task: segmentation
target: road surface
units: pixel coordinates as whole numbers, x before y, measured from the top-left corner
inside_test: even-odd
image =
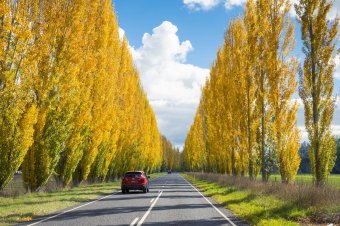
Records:
[[[194,187],[179,174],[169,174],[150,181],[150,192],[145,194],[141,192],[131,192],[127,194],[123,194],[120,192],[107,196],[93,202],[87,203],[60,213],[52,214],[29,222],[24,225],[63,225],[67,226],[82,225],[161,225],[200,225],[204,226],[225,225],[247,225],[233,216],[231,212],[222,207],[209,198],[205,197]]]

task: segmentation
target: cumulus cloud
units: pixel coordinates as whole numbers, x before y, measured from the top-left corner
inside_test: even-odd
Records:
[[[237,8],[237,6],[241,6],[247,2],[247,0],[226,0],[224,4],[224,5],[226,9],[231,9],[236,6]]]
[[[125,30],[120,27],[118,29],[119,37],[120,41],[123,41],[123,39],[125,35]]]
[[[198,10],[202,9],[203,10],[207,10],[211,9],[217,5],[222,1],[220,0],[183,0],[183,3],[190,9],[194,10]]]
[[[305,128],[304,121],[304,108],[301,99],[297,99],[295,100],[302,104],[300,104],[300,107],[297,113],[297,118],[298,126],[301,131],[301,133],[302,137],[301,142],[308,141],[308,136],[307,132]],[[334,111],[334,115],[332,125],[332,129],[333,135],[340,137],[340,97],[337,97],[335,110]]]
[[[186,63],[187,55],[194,49],[189,40],[181,42],[177,34],[178,29],[175,25],[168,21],[164,21],[161,25],[153,29],[151,34],[145,33],[142,39],[142,45],[138,48],[131,48],[134,61],[141,75],[141,80],[151,104],[155,111],[159,127],[162,133],[168,137],[175,145],[182,147],[188,130],[193,120],[196,109],[198,105],[201,93],[201,88],[209,74],[209,70]]]
[[[340,1],[338,0],[336,1],[334,1],[333,7],[328,15],[329,20],[330,19],[334,19],[338,16],[340,16],[339,14],[340,10]]]
[[[336,79],[340,80],[340,55],[337,55],[334,60],[335,66],[335,71],[334,75],[335,79]]]
[[[183,0],[183,2],[189,9],[196,10],[209,10],[213,8],[223,2],[226,9],[231,9],[236,6],[242,6],[248,0]]]
[[[304,142],[309,142],[308,135],[308,134],[304,126],[299,126],[299,127],[301,134],[301,143]],[[340,125],[333,125],[331,126],[332,134],[335,135],[336,137],[340,137]]]
[[[299,2],[299,0],[290,0],[291,6],[290,12],[289,13],[291,17],[295,18],[297,15],[296,13],[294,4],[300,3]]]
[[[183,2],[188,8],[196,11],[201,10],[209,10],[213,8],[223,2],[224,4],[225,9],[229,10],[235,7],[244,6],[244,4],[248,1],[246,0],[183,0]],[[334,4],[328,15],[328,19],[332,20],[336,18],[336,16],[340,16],[339,14],[340,10],[340,1],[334,1]],[[298,0],[290,0],[292,6],[290,12],[291,17],[296,17],[296,13],[295,11],[294,4],[298,3],[300,1]]]
[[[328,19],[333,20],[337,17],[340,11],[340,1],[334,1],[333,7],[332,8],[327,16]],[[290,0],[292,7],[290,11],[290,15],[293,17],[296,17],[297,15],[295,11],[294,4],[300,3],[299,2],[299,0]]]

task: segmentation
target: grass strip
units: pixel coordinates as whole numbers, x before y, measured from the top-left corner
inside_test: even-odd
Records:
[[[237,216],[253,225],[271,225],[276,226],[283,225],[287,226],[294,225],[299,225],[298,221],[302,222],[304,219],[308,219],[308,216],[316,210],[312,207],[308,208],[299,208],[292,202],[288,200],[283,200],[272,195],[260,194],[255,193],[249,190],[241,190],[231,186],[221,186],[213,182],[209,182],[193,178],[192,176],[186,175],[183,176],[207,196],[211,197],[218,203],[229,209]]]

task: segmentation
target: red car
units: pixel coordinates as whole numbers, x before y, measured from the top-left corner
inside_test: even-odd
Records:
[[[121,187],[122,193],[126,193],[130,191],[128,190],[142,190],[144,193],[149,192],[149,183],[148,178],[143,171],[129,171],[125,173],[125,175],[122,180]]]

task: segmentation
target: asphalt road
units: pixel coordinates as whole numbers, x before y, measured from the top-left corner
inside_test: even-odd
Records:
[[[117,193],[103,197],[99,200],[81,205],[72,209],[59,213],[48,215],[30,222],[26,225],[86,225],[196,225],[208,226],[219,225],[247,225],[234,217],[231,212],[218,205],[209,198],[205,197],[194,187],[179,174],[169,174],[150,181],[150,192],[145,194],[141,192],[131,192],[127,194]]]

